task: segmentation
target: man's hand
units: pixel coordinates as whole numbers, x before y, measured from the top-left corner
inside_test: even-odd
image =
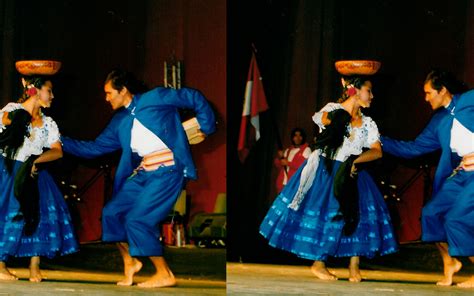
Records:
[[[474,171],[474,153],[470,153],[472,154],[465,155],[462,160],[460,166],[466,171]]]

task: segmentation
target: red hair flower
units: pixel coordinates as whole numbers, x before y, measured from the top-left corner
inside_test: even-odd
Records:
[[[36,95],[37,94],[37,90],[33,85],[29,85],[27,88],[26,94],[31,97],[32,96]]]
[[[356,88],[354,86],[350,86],[348,87],[346,92],[349,97],[350,97],[356,94]]]

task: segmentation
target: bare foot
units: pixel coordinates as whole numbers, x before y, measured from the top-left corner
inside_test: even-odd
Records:
[[[14,280],[18,280],[18,277],[17,277],[9,271],[9,270],[5,268],[5,269],[0,270],[0,280],[10,280],[10,281]]]
[[[135,258],[133,258],[131,262],[128,264],[124,264],[124,272],[125,278],[117,283],[117,285],[122,286],[131,286],[133,283],[133,276],[141,270],[142,266],[142,262]]]
[[[349,271],[349,281],[352,282],[361,282],[362,279],[359,267],[360,259],[360,257],[356,256],[354,256],[350,258]]]
[[[458,287],[465,288],[474,288],[474,277],[473,275],[470,279],[464,282],[460,283],[457,284]]]
[[[29,280],[30,282],[34,282],[38,283],[42,281],[43,278],[40,271],[39,265],[35,265],[30,265],[30,276]]]
[[[445,264],[444,267],[444,276],[446,276],[442,280],[437,282],[437,285],[442,286],[448,286],[452,285],[452,280],[454,273],[458,272],[461,269],[462,265],[460,261],[454,258],[453,259],[451,264]]]
[[[362,279],[361,274],[359,268],[359,266],[349,266],[349,281],[352,282],[361,282]]]
[[[176,280],[172,272],[170,270],[168,276],[165,276],[156,274],[154,275],[148,280],[137,285],[138,287],[147,288],[156,288],[171,287],[176,285]]]
[[[311,266],[311,270],[314,275],[319,279],[324,280],[337,280],[337,277],[328,270],[323,262],[316,262]]]

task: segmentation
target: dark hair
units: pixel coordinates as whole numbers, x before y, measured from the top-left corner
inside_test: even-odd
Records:
[[[353,75],[349,76],[342,76],[345,82],[345,85],[343,85],[342,93],[341,98],[337,101],[342,102],[349,98],[349,95],[347,94],[348,86],[350,85],[358,89],[362,89],[361,88],[367,81],[371,81],[373,79],[371,76],[361,75]]]
[[[112,86],[115,90],[120,91],[125,87],[127,88],[130,93],[135,94],[142,93],[148,90],[144,82],[139,80],[130,72],[124,70],[118,69],[113,69],[107,76],[105,82],[106,84],[110,81]]]
[[[16,155],[19,148],[23,145],[24,139],[28,134],[28,126],[31,121],[31,116],[28,111],[22,109],[18,109],[8,113],[8,117],[11,121],[11,124],[7,125],[2,133],[0,133],[0,149],[6,154],[5,161],[5,165],[9,173],[13,172],[13,167],[14,159]]]
[[[18,100],[19,104],[25,101],[29,98],[29,95],[27,94],[28,86],[32,85],[36,88],[41,89],[44,84],[45,86],[46,82],[51,81],[51,78],[46,76],[32,75],[34,76],[25,76],[21,77],[25,80],[25,86],[24,84],[22,93],[21,97]]]
[[[296,132],[300,132],[300,134],[302,138],[302,144],[306,143],[306,134],[304,130],[302,128],[296,127],[297,128],[293,128],[291,132],[291,141],[294,146],[295,144],[293,140],[293,139],[296,134]]]
[[[426,77],[424,84],[431,83],[431,87],[439,92],[444,87],[452,94],[456,94],[465,92],[468,88],[465,83],[457,79],[452,73],[436,68],[430,71]]]

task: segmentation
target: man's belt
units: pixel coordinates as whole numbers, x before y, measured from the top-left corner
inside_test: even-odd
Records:
[[[164,166],[171,166],[175,164],[173,152],[169,149],[162,149],[164,150],[159,150],[151,153],[144,156],[141,163],[140,164],[139,169],[142,169],[148,171],[153,171],[158,169],[159,167]]]

